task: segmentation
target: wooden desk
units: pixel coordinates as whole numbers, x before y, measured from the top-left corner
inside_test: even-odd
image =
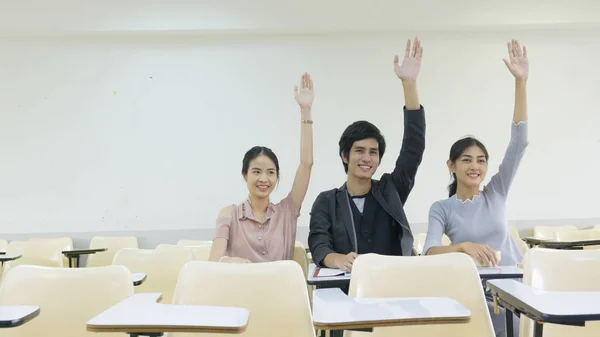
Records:
[[[0,305],[0,328],[10,328],[20,326],[38,316],[40,311],[40,308],[36,306],[24,306]]]
[[[87,330],[94,332],[112,332],[127,333],[133,336],[145,334],[158,335],[167,332],[215,333],[240,333],[245,331],[248,322],[249,314],[247,309],[232,307],[202,306],[163,304],[156,303],[161,297],[161,293],[140,293],[130,297],[101,313],[87,322]]]
[[[437,324],[466,323],[470,321],[471,313],[468,309],[458,302],[450,298],[432,297],[404,298],[356,298],[347,296],[340,289],[333,288],[329,289],[318,289],[313,292],[313,323],[315,328],[323,330],[342,330],[371,329],[377,327],[423,324]]]
[[[79,262],[81,254],[82,255],[87,255],[94,254],[98,252],[103,252],[107,250],[107,248],[98,248],[96,249],[81,249],[62,251],[62,254],[66,256],[69,260],[69,267],[75,267],[75,268],[79,267]]]
[[[543,323],[550,323],[566,325],[584,326],[586,321],[595,321],[600,320],[600,291],[547,291],[537,289],[514,280],[489,280],[486,284],[499,304],[506,308],[507,332],[507,337],[512,337],[512,313],[525,315],[534,321],[534,336],[541,337],[543,333]]]

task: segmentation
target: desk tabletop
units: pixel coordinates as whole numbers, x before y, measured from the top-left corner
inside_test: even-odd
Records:
[[[24,306],[0,305],[0,328],[7,328],[16,327],[21,325],[29,321],[39,315],[40,308],[36,306]]]
[[[309,269],[307,279],[307,283],[310,285],[314,285],[320,287],[335,287],[348,286],[350,282],[351,277],[350,273],[346,273],[340,270],[325,268],[321,268],[317,267],[315,263],[309,263]],[[336,276],[315,276],[315,272],[318,270],[326,271],[320,275],[339,274]]]
[[[552,248],[562,248],[581,247],[595,245],[600,245],[600,239],[585,240],[569,241],[559,241],[552,239],[548,238],[530,237],[526,237],[522,239],[529,244],[533,245],[537,245],[541,247]]]
[[[422,324],[435,324],[466,323],[470,321],[471,313],[468,309],[458,302],[450,298],[436,297],[396,298],[356,298],[345,295],[340,289],[332,288],[328,289],[318,289],[313,292],[313,323],[316,329],[328,330],[362,329],[389,326],[396,326]]]
[[[490,267],[492,268],[483,267],[477,268],[481,279],[485,280],[490,279],[518,278],[523,278],[523,269],[519,267],[515,266],[499,266],[497,267]]]
[[[62,251],[62,254],[67,255],[82,255],[93,254],[99,252],[103,252],[107,250],[107,248],[96,248],[92,249],[78,249],[68,250]]]
[[[249,313],[247,309],[232,307],[182,305],[164,304],[155,303],[161,298],[161,293],[139,293],[128,298],[91,319],[87,323],[87,330],[95,332],[153,333],[176,332],[205,333],[240,333],[244,331],[248,323]]]
[[[600,320],[600,291],[549,291],[537,289],[514,280],[491,280],[486,282],[493,295],[497,295],[500,300],[515,308],[535,320],[551,323],[565,324],[572,323],[579,323],[592,320]]]
[[[146,279],[147,277],[147,274],[145,273],[132,273],[134,287],[135,286],[141,285]]]
[[[0,262],[4,262],[11,261],[21,258],[21,255],[11,255],[4,254],[0,255]]]

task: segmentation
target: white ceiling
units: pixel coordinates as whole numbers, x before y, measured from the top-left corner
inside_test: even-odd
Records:
[[[501,1],[479,0],[301,0],[294,1],[284,0],[198,0],[194,1],[166,0],[1,0],[0,15],[0,35],[37,35],[91,32],[174,31],[207,32],[241,31],[272,32],[293,32],[297,33],[320,32],[391,30],[488,28],[499,29],[517,26],[588,25],[600,25],[600,0],[505,0]]]

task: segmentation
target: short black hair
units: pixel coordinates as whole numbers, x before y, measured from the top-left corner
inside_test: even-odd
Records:
[[[376,126],[367,121],[356,121],[347,127],[344,131],[339,141],[339,154],[343,164],[346,174],[348,171],[348,164],[343,161],[344,156],[349,159],[349,154],[354,142],[366,139],[373,138],[378,142],[379,158],[381,159],[385,152],[386,145],[384,137]]]

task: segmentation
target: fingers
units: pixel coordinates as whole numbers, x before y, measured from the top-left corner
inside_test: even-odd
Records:
[[[296,85],[294,88],[294,95],[297,96],[298,96],[299,93],[298,88]]]
[[[523,45],[523,57],[526,58],[527,58],[527,50],[525,45]]]
[[[523,56],[520,44],[519,44],[518,40],[512,40],[515,42],[513,42],[515,47],[514,49],[518,57],[522,57]]]
[[[480,250],[480,251],[477,252],[477,256],[480,261],[483,265],[491,266],[491,263],[488,257],[485,253],[485,252]]]
[[[418,35],[415,39],[413,47],[413,50],[412,57],[415,58],[419,49],[420,49],[420,41]]]
[[[352,260],[356,259],[358,256],[359,255],[355,252],[351,252],[348,254],[346,255],[353,258]]]
[[[411,39],[407,40],[405,51],[405,58],[411,57],[410,56],[411,44],[411,40],[409,40]]]
[[[508,69],[511,70],[511,65],[510,61],[509,61],[505,59],[503,59],[504,62]]]
[[[419,46],[418,53],[417,51],[416,58],[419,60],[421,60],[423,52],[423,47]]]
[[[311,91],[313,91],[313,82],[311,78],[310,79],[310,74],[307,74],[308,78],[308,89]]]
[[[489,246],[485,246],[484,251],[490,263],[489,265],[492,266],[497,266],[498,261],[497,260],[495,251],[490,248]]]

